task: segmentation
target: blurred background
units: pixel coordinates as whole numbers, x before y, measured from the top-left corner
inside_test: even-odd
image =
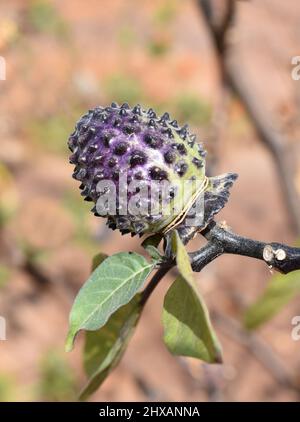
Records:
[[[214,1],[216,13],[210,27],[198,1],[160,0],[89,0],[11,0],[1,4],[0,27],[0,54],[6,61],[6,80],[0,80],[0,315],[6,319],[6,341],[0,341],[0,401],[17,401],[46,400],[51,401],[74,400],[85,380],[81,360],[82,336],[71,354],[65,354],[64,345],[70,307],[79,288],[89,275],[92,256],[100,251],[110,254],[122,250],[141,250],[138,240],[107,230],[104,221],[90,214],[90,204],[83,201],[68,161],[67,139],[80,115],[88,109],[114,101],[151,106],[159,112],[167,111],[182,124],[188,122],[208,150],[211,174],[231,171],[239,173],[239,178],[233,189],[230,202],[218,217],[219,221],[225,220],[237,233],[262,240],[295,244],[300,237],[300,216],[297,212],[300,192],[300,81],[292,78],[292,57],[300,55],[300,3],[296,0],[257,0],[237,2],[234,20],[227,34],[228,50],[212,36],[211,29],[218,30],[226,13],[223,1]],[[300,343],[291,339],[292,317],[300,314],[299,297],[295,296],[272,320],[254,332],[248,333],[241,326],[243,311],[258,298],[273,276],[263,263],[237,256],[223,256],[195,276],[212,312],[213,323],[224,347],[224,365],[209,366],[191,359],[175,358],[169,354],[162,342],[161,310],[164,293],[174,278],[173,273],[163,281],[148,303],[136,333],[121,363],[91,400],[158,400],[183,401],[248,400],[297,401],[300,397]],[[189,248],[200,246],[197,239]]]

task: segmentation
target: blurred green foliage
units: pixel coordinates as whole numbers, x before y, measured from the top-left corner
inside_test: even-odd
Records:
[[[244,316],[244,325],[249,329],[254,329],[266,322],[279,313],[286,304],[292,300],[295,296],[300,294],[300,271],[295,271],[286,275],[280,274],[274,275],[266,289],[256,302],[248,308]]]
[[[9,267],[3,264],[0,264],[0,288],[2,288],[7,284],[9,280],[11,275],[11,271]]]
[[[0,402],[5,402],[14,401],[15,399],[13,393],[15,390],[15,388],[11,379],[8,375],[5,375],[1,374],[0,377]]]
[[[174,100],[170,106],[173,107],[175,117],[181,122],[193,124],[196,126],[205,126],[209,124],[211,120],[212,114],[212,106],[208,103],[192,93],[187,92],[177,95]]]
[[[166,55],[170,50],[172,45],[171,40],[170,32],[171,24],[175,17],[177,12],[177,1],[173,0],[164,0],[154,12],[152,19],[152,26],[153,32],[148,42],[147,47],[150,54],[155,57],[155,56],[160,57]]]
[[[137,80],[132,76],[120,73],[116,73],[109,76],[104,82],[104,90],[107,97],[109,101],[115,101],[119,103],[127,102],[132,105],[136,103],[141,101],[143,94],[142,88],[138,80]]]
[[[124,25],[120,28],[118,36],[121,46],[126,48],[130,47],[134,44],[137,39],[137,35],[133,28],[131,26],[127,25]]]
[[[47,117],[29,119],[24,129],[27,136],[37,145],[41,146],[45,152],[51,152],[66,155],[70,154],[66,144],[68,138],[74,127],[74,123],[78,117],[71,116],[63,114],[57,114]]]
[[[63,197],[62,202],[63,207],[71,214],[75,223],[75,236],[73,240],[74,241],[90,253],[95,254],[99,245],[93,237],[89,225],[89,221],[92,215],[90,211],[92,207],[90,203],[84,201],[79,192],[75,190],[76,191],[67,191]]]
[[[162,37],[160,38],[158,38],[150,40],[148,44],[148,49],[151,55],[154,56],[162,56],[166,54],[170,49],[170,42],[165,39]]]
[[[163,0],[159,6],[155,11],[153,17],[153,23],[159,25],[164,26],[171,23],[176,16],[178,3],[177,0]]]
[[[68,28],[66,23],[62,18],[52,2],[48,0],[33,0],[29,2],[27,9],[26,18],[28,23],[33,30],[38,32],[51,34],[56,36],[60,38],[65,38],[68,33]]]
[[[18,208],[19,200],[18,192],[13,173],[10,170],[5,164],[0,163],[0,227],[5,225],[15,214]]]
[[[76,392],[79,388],[72,369],[68,364],[65,358],[55,351],[49,351],[43,359],[41,364],[40,379],[37,385],[35,386],[36,390],[36,394],[40,400],[47,401],[72,401],[76,400]]]

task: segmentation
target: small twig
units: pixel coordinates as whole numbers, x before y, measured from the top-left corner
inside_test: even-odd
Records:
[[[264,261],[270,267],[285,274],[300,269],[300,248],[291,247],[284,244],[272,242],[268,243],[250,239],[233,233],[219,224],[213,221],[201,233],[209,242],[200,250],[190,254],[192,266],[194,271],[199,272],[209,263],[222,254],[233,254],[246,256]]]
[[[260,139],[268,149],[272,155],[278,172],[280,185],[285,196],[286,204],[288,208],[292,225],[295,231],[300,234],[300,214],[299,197],[296,191],[291,170],[291,165],[287,156],[286,146],[288,143],[277,129],[273,128],[269,123],[270,119],[263,107],[259,99],[254,95],[251,86],[247,87],[248,83],[244,78],[243,73],[232,64],[226,65],[227,80],[232,89],[241,100],[255,128]]]
[[[204,267],[224,253],[224,252],[223,248],[221,244],[212,242],[208,242],[206,245],[199,250],[191,253],[189,254],[191,259],[191,263],[193,271],[200,272]]]
[[[212,0],[197,0],[198,7],[206,21],[209,32],[214,43],[220,70],[222,85],[227,85],[237,96],[245,108],[257,132],[260,139],[270,152],[274,160],[278,172],[280,185],[281,185],[293,230],[300,234],[300,221],[299,217],[300,213],[299,197],[294,186],[290,163],[287,157],[286,147],[287,143],[282,134],[277,128],[273,128],[270,124],[270,118],[263,107],[260,99],[256,94],[244,73],[240,68],[240,64],[228,59],[228,46],[226,42],[227,33],[232,26],[236,13],[236,0],[226,0],[226,6],[222,16],[222,22],[216,22],[215,16],[217,11],[217,7]]]
[[[169,262],[162,264],[162,265],[157,271],[152,278],[142,293],[142,296],[140,302],[141,305],[144,306],[148,300],[154,290],[159,283],[162,279],[168,272],[169,270],[175,266],[175,262],[173,261],[169,261]]]
[[[274,242],[268,243],[251,239],[235,234],[213,220],[201,233],[208,241],[206,245],[199,250],[189,254],[193,271],[199,272],[208,264],[223,254],[232,254],[246,256],[264,261],[270,267],[285,274],[300,269],[300,248],[291,247],[284,244]],[[156,287],[162,279],[176,264],[174,260],[169,260],[163,264],[157,271],[147,286],[142,293],[141,304],[145,304]]]
[[[44,287],[47,285],[51,284],[52,281],[48,274],[47,274],[40,269],[39,270],[38,266],[29,259],[25,260],[25,261],[21,267],[21,269],[30,275],[39,285]]]
[[[224,0],[225,7],[222,14],[221,19],[216,20],[216,8],[211,0],[198,0],[198,4],[212,32],[213,38],[215,45],[216,49],[221,56],[227,47],[226,42],[226,34],[228,30],[232,25],[235,14],[235,0]]]

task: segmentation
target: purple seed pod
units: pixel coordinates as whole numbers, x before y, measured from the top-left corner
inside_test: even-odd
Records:
[[[85,200],[94,202],[93,213],[107,218],[108,225],[113,229],[117,228],[124,234],[164,233],[175,227],[183,233],[188,229],[190,238],[198,230],[202,229],[227,202],[229,195],[229,189],[238,175],[230,174],[209,178],[205,174],[205,157],[206,153],[201,144],[197,144],[195,135],[191,135],[187,125],[180,128],[175,120],[171,120],[168,112],[159,117],[152,109],[143,110],[139,104],[132,108],[126,103],[120,106],[113,102],[110,107],[97,107],[81,117],[69,139],[68,144],[71,151],[70,162],[75,165],[73,177],[81,183],[80,187]],[[201,223],[187,228],[187,214],[194,216],[198,211],[195,200],[201,196],[203,202]],[[114,209],[103,207],[114,198]]]

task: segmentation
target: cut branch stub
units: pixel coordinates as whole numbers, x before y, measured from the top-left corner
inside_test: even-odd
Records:
[[[296,269],[299,269],[300,265],[300,255],[299,248],[295,248],[280,244],[276,243],[267,244],[264,248],[263,253],[263,257],[264,261],[268,264],[268,266],[273,268],[280,272],[285,273],[285,274]]]

